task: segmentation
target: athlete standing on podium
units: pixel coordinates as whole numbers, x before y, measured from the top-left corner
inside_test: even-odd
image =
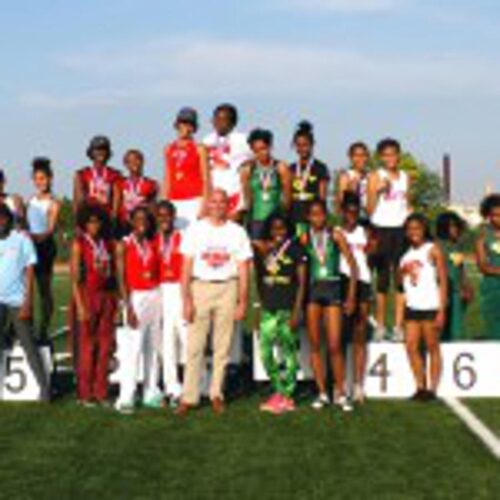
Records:
[[[38,331],[39,340],[43,343],[49,342],[49,330],[54,308],[54,302],[52,284],[54,265],[57,253],[56,234],[61,203],[52,193],[52,186],[53,174],[50,159],[39,157],[34,159],[32,164],[33,168],[32,178],[37,191],[35,195],[30,198],[27,204],[26,215],[29,231],[34,243],[37,254],[37,263],[35,267],[35,274],[40,300],[40,319]]]
[[[258,240],[262,238],[264,225],[269,216],[282,209],[289,211],[291,202],[291,176],[287,164],[274,158],[272,153],[274,138],[272,132],[262,129],[254,129],[249,136],[248,141],[254,157],[242,167],[241,176],[244,191],[246,207],[249,213],[248,221],[249,225],[249,235],[252,240]]]
[[[408,174],[400,169],[401,149],[399,142],[393,139],[385,139],[378,144],[377,151],[383,166],[369,174],[368,185],[367,210],[372,224],[376,229],[378,241],[378,250],[375,259],[375,266],[377,277],[376,314],[377,325],[375,331],[375,339],[381,341],[387,336],[386,321],[387,304],[391,281],[395,290],[395,316],[392,339],[399,342],[404,340],[403,324],[404,316],[404,304],[402,292],[396,289],[395,283],[399,260],[402,252],[404,239],[404,223],[411,209],[409,200],[410,186],[410,179]]]
[[[246,135],[236,130],[238,122],[238,112],[235,106],[228,104],[221,104],[215,108],[212,121],[214,130],[204,138],[203,143],[207,147],[212,188],[224,189],[228,196],[229,208],[229,217],[233,220],[241,222],[244,203],[240,174],[240,167],[251,158],[252,154],[249,148]]]
[[[116,213],[114,213],[115,201],[115,183],[122,177],[119,171],[107,165],[112,155],[111,144],[108,138],[103,136],[96,136],[90,142],[87,152],[87,156],[91,160],[92,164],[77,171],[74,178],[74,187],[73,206],[74,214],[77,215],[82,207],[88,205],[96,205],[104,209],[111,219],[111,224],[113,224]],[[104,228],[109,232],[112,228]]]
[[[325,164],[314,157],[314,153],[315,139],[312,124],[306,121],[302,121],[298,125],[293,137],[293,142],[298,158],[296,162],[290,165],[290,171],[292,179],[292,200],[290,214],[292,223],[295,225],[296,232],[299,236],[308,230],[308,212],[311,202],[318,200],[326,201],[328,192],[328,186],[330,179],[328,168]]]
[[[208,157],[206,147],[196,142],[194,136],[198,129],[198,115],[195,109],[189,108],[182,108],[177,115],[175,123],[175,128],[177,132],[177,139],[167,146],[165,150],[165,174],[163,188],[163,197],[169,200],[175,205],[177,216],[177,222],[180,229],[185,229],[193,222],[203,216],[211,186],[208,165]]]

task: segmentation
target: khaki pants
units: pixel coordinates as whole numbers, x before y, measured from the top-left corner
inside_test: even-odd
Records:
[[[235,279],[224,283],[215,283],[195,281],[192,286],[192,292],[195,311],[195,317],[193,323],[189,325],[187,339],[187,353],[183,399],[185,403],[192,405],[198,404],[200,397],[200,390],[199,385],[201,372],[205,357],[205,350],[212,320],[213,320],[213,374],[210,389],[210,399],[222,398],[223,386],[225,375],[225,371],[229,358],[234,330],[234,318],[238,295],[238,283]]]

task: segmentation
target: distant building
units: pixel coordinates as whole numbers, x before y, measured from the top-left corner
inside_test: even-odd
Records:
[[[448,209],[455,212],[463,218],[467,223],[470,227],[476,227],[480,225],[483,221],[479,211],[479,207],[477,205],[473,205],[455,204],[452,203],[448,205]]]

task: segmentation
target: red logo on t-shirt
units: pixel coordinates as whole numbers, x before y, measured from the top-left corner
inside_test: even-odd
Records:
[[[208,150],[210,166],[217,169],[226,169],[230,166],[229,162],[226,158],[230,153],[230,144],[224,144],[216,146],[211,147],[210,146]]]
[[[223,247],[213,247],[206,250],[201,256],[208,266],[212,268],[218,268],[222,267],[230,261],[230,255],[227,250]]]
[[[401,270],[403,274],[409,276],[411,284],[415,287],[418,283],[420,275],[423,265],[421,261],[417,260],[413,260],[408,262],[403,265]]]

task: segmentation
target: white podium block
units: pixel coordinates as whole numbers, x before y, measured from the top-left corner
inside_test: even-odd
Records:
[[[442,345],[443,359],[443,371],[441,380],[438,390],[438,395],[444,397],[458,397],[462,398],[477,397],[500,397],[500,342],[490,342],[451,343]]]
[[[308,339],[307,333],[303,328],[298,331],[300,346],[298,354],[299,360],[299,371],[296,378],[300,381],[309,380],[313,378],[310,362],[310,345]],[[253,377],[255,381],[260,382],[270,380],[263,365],[260,354],[260,343],[258,333],[254,331],[253,338]],[[275,347],[275,354],[279,360],[280,352],[279,347]]]
[[[41,397],[39,384],[26,358],[24,350],[19,344],[15,344],[11,350],[4,351],[3,359],[0,368],[0,399],[4,401],[17,401],[21,402],[36,401],[40,401]],[[53,369],[50,348],[46,346],[38,348],[45,368],[46,375],[50,384],[50,375]]]
[[[399,344],[385,342],[381,343],[372,343],[368,345],[367,354],[367,362],[364,386],[366,396],[370,398],[409,398],[415,391],[415,382],[409,364],[404,344]]]

